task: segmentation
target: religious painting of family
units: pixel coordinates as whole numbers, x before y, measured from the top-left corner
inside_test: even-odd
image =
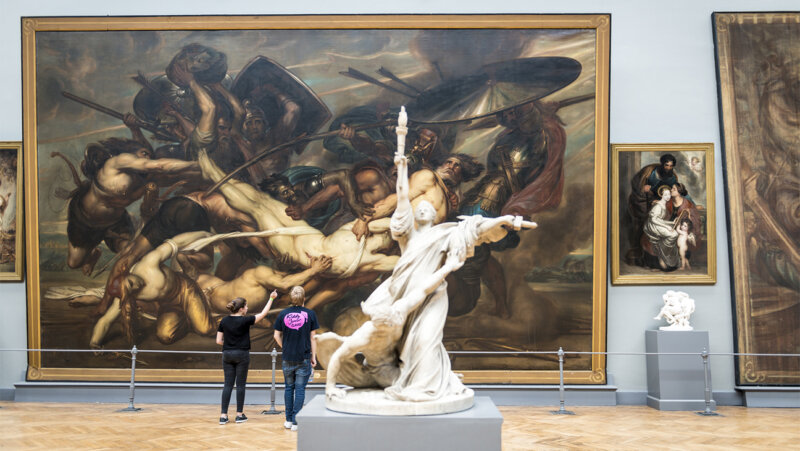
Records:
[[[30,348],[93,349],[95,353],[30,352],[28,378],[32,380],[123,380],[129,377],[129,355],[102,351],[138,348],[136,379],[168,381],[220,381],[218,355],[147,351],[215,351],[214,335],[232,297],[245,297],[252,312],[264,307],[272,289],[281,293],[266,321],[252,329],[253,352],[275,348],[270,320],[287,304],[290,287],[302,285],[323,331],[348,337],[368,320],[361,304],[394,273],[402,247],[389,223],[398,207],[399,174],[406,174],[411,206],[430,205],[433,224],[468,220],[499,226],[438,284],[437,299],[445,299],[445,310],[433,309],[431,300],[415,304],[407,320],[435,317],[454,369],[469,383],[545,383],[559,380],[556,356],[519,353],[526,351],[605,351],[607,111],[610,18],[606,15],[342,16],[25,18],[22,22],[27,188]],[[568,383],[605,383],[605,357],[585,354],[567,357]],[[397,157],[401,106],[408,112],[404,160]],[[251,381],[267,381],[268,358],[252,362]],[[316,368],[324,380],[325,361]]]
[[[800,64],[800,12],[788,13],[715,13],[713,17],[717,62],[729,235],[730,239],[731,275],[736,333],[735,348],[738,353],[759,354],[797,354],[800,343]],[[796,358],[748,355],[736,357],[737,385],[800,385],[800,360]]]
[[[0,142],[0,281],[22,281],[23,258],[22,247],[22,224],[23,214],[20,209],[21,205],[19,201],[22,191],[22,171],[20,170],[22,143],[18,142]]]
[[[715,283],[716,277],[713,144],[612,144],[612,284],[676,284]]]

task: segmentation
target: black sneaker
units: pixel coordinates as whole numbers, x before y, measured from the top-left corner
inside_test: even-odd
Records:
[[[222,425],[223,425],[227,424],[229,420],[228,417],[223,417],[221,416],[219,420],[219,424]]]
[[[237,415],[235,419],[235,422],[238,423],[242,423],[247,421],[249,419],[245,416],[247,415],[241,414],[243,415]]]

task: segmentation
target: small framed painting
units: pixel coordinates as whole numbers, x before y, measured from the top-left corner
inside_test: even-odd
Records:
[[[22,142],[0,142],[0,281],[22,281],[23,258],[22,245],[22,212],[19,208],[19,197],[22,191],[22,175],[19,169],[19,159],[22,147]]]
[[[611,145],[612,159],[611,233],[612,247],[612,283],[622,285],[670,284],[712,284],[716,282],[713,143],[699,144],[615,144]]]

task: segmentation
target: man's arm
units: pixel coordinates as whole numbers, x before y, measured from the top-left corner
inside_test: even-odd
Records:
[[[291,98],[280,91],[272,85],[267,85],[266,89],[272,93],[282,105],[283,109],[283,114],[279,122],[270,132],[273,136],[272,142],[275,144],[280,144],[288,140],[295,130],[299,121],[301,113],[301,106]]]
[[[273,336],[275,341],[278,345],[279,347],[283,348],[282,342],[282,338],[283,334],[282,331],[275,330]]]
[[[305,284],[310,279],[314,276],[325,271],[331,267],[332,263],[332,257],[323,256],[311,258],[311,264],[309,268],[299,273],[282,276],[270,268],[265,266],[259,266],[253,270],[257,283],[265,287],[274,287],[286,292],[293,287]]]
[[[257,204],[263,194],[253,186],[235,179],[231,178],[219,188],[229,205],[235,209],[251,215],[257,210]],[[205,178],[213,182],[217,182],[225,176],[224,172],[209,158],[205,150],[201,150],[198,156],[198,163]]]
[[[134,115],[130,113],[126,113],[123,117],[123,122],[129,129],[131,133],[133,139],[144,147],[148,149],[152,152],[153,151],[152,147],[150,143],[145,137],[140,128],[136,125],[137,119]]]
[[[201,85],[189,74],[191,78],[189,85],[194,93],[197,104],[201,112],[201,116],[196,126],[196,130],[201,133],[207,134],[215,131],[215,127],[214,120],[216,116],[216,105],[207,90]]]
[[[302,219],[306,213],[327,204],[335,199],[342,197],[344,193],[341,186],[346,180],[348,170],[338,170],[326,173],[322,177],[322,184],[325,186],[322,190],[316,193],[302,205],[294,206],[290,206],[286,208],[286,214],[296,220]]]
[[[427,169],[423,169],[416,172],[412,175],[408,183],[407,187],[408,208],[410,209],[410,202],[423,194],[435,185],[435,180],[433,172]],[[372,220],[390,216],[395,211],[398,206],[398,194],[392,194],[375,204],[374,213],[368,220]],[[398,171],[398,181],[401,179]]]
[[[233,112],[233,117],[231,131],[233,133],[238,133],[241,128],[244,119],[245,111],[239,99],[220,83],[216,83],[210,86],[210,87],[223,96],[223,98],[231,105]]]
[[[317,352],[316,333],[315,329],[310,332],[311,348],[311,362],[312,370],[313,372],[313,367],[315,367],[317,363],[316,358]]]
[[[114,169],[121,171],[133,171],[157,174],[162,174],[175,173],[185,171],[199,171],[199,165],[193,161],[188,161],[166,158],[156,159],[140,158],[130,154],[121,154],[109,161]]]
[[[356,237],[360,239],[361,235],[366,233],[368,223],[374,220],[390,216],[396,211],[398,204],[398,194],[392,194],[375,204],[374,211],[372,215],[359,218],[355,223],[352,229]],[[408,196],[409,200],[413,200],[422,195],[428,190],[434,187],[435,183],[434,173],[429,170],[425,169],[414,172],[408,186]],[[411,209],[410,201],[407,208]],[[398,180],[400,180],[399,172],[398,174]]]

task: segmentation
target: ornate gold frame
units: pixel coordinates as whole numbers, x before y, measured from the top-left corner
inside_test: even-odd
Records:
[[[734,77],[735,71],[731,38],[731,28],[736,25],[751,24],[800,24],[800,12],[759,12],[737,13],[722,12],[712,14],[719,95],[719,106],[726,194],[731,273],[732,302],[734,309],[735,351],[741,353],[752,353],[765,352],[757,349],[759,340],[754,330],[754,309],[751,287],[751,266],[747,265],[752,256],[747,244],[750,237],[745,226],[745,213],[747,202],[742,178],[746,177],[747,165],[739,145],[739,124],[749,122],[751,117],[737,117]],[[737,384],[748,385],[786,385],[795,384],[799,377],[798,372],[769,370],[764,363],[767,358],[749,355],[735,358]]]
[[[610,38],[610,16],[606,14],[590,15],[379,15],[235,16],[89,17],[50,17],[22,18],[23,115],[23,130],[28,149],[25,156],[26,194],[25,210],[28,218],[27,243],[29,252],[27,262],[30,280],[27,285],[28,305],[28,342],[30,348],[39,348],[41,343],[38,229],[38,200],[36,112],[36,32],[59,31],[214,30],[282,29],[477,29],[488,28],[513,29],[594,29],[596,33],[595,131],[594,178],[595,183],[593,240],[592,337],[592,352],[603,352],[606,348],[606,286],[607,174]],[[131,371],[122,369],[42,368],[40,351],[30,351],[27,377],[31,380],[128,380]],[[464,378],[466,383],[558,383],[558,371],[467,371]],[[222,376],[219,370],[159,370],[145,369],[137,371],[137,379],[144,381],[219,381]],[[565,372],[565,383],[601,384],[606,382],[605,355],[595,354],[591,358],[591,370]],[[256,382],[268,381],[269,372],[253,370],[250,379]]]
[[[23,245],[25,233],[24,234],[23,223],[24,211],[20,208],[23,204],[21,200],[23,193],[23,163],[22,159],[23,155],[23,144],[19,141],[11,142],[0,142],[0,149],[5,150],[15,150],[17,154],[17,165],[16,188],[17,192],[16,199],[16,226],[15,249],[15,262],[14,271],[0,272],[0,281],[18,282],[23,280],[23,270],[24,262]]]
[[[611,151],[612,156],[611,229],[612,283],[618,285],[674,285],[697,284],[716,284],[716,230],[714,182],[714,147],[712,143],[682,144],[611,144]],[[628,183],[620,180],[620,153],[625,152],[671,152],[675,153],[692,151],[705,153],[705,172],[707,224],[708,267],[706,274],[685,274],[667,273],[624,275],[620,274],[621,257],[620,252],[620,207],[619,203],[620,189],[620,183]]]

